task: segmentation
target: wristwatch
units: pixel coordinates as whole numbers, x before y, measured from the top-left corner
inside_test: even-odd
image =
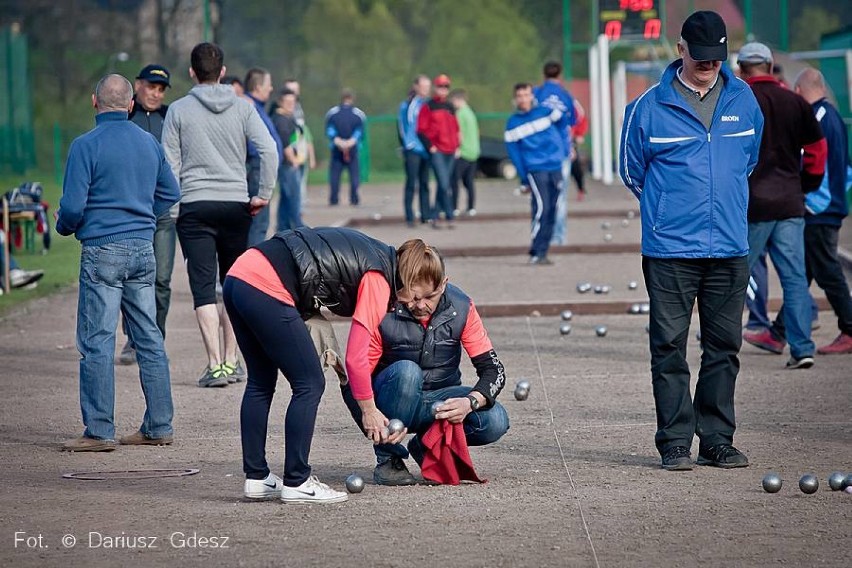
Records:
[[[477,411],[480,407],[480,403],[478,399],[474,396],[472,394],[468,394],[467,397],[469,399],[472,412],[473,411]]]

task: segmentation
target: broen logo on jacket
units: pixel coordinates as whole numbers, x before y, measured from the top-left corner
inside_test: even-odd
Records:
[[[735,115],[729,115],[727,116],[722,116],[721,119],[722,122],[739,122],[739,116]]]

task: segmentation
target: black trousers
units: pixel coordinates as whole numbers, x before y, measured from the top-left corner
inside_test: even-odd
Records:
[[[456,160],[451,182],[453,205],[453,209],[459,209],[459,204],[460,182],[463,184],[467,192],[467,210],[475,209],[475,192],[474,181],[477,168],[477,163],[474,161],[470,161],[460,158]]]
[[[824,292],[838,319],[838,327],[841,332],[852,336],[852,298],[838,256],[838,236],[840,227],[831,225],[813,224],[806,224],[804,229],[806,272],[808,286],[814,279]],[[773,324],[773,330],[781,338],[785,337],[785,329],[782,306]]]
[[[749,273],[747,257],[719,259],[674,259],[643,257],[643,269],[651,307],[649,328],[652,382],[657,420],[656,446],[661,455],[674,446],[692,446],[693,435],[698,435],[701,447],[732,443],[735,429],[734,392],[739,366],[738,353],[742,344],[741,327],[743,305]],[[690,391],[690,372],[686,358],[690,319],[697,298],[703,351],[693,400]]]

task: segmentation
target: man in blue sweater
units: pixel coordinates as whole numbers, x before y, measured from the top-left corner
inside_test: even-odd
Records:
[[[425,224],[432,218],[429,191],[430,152],[424,146],[417,133],[417,122],[422,105],[427,102],[431,88],[431,81],[428,76],[420,74],[416,77],[408,97],[400,104],[397,122],[399,138],[403,147],[405,172],[404,201],[404,210],[406,222],[410,228],[414,226],[414,213],[413,204],[416,186],[418,186],[420,217],[420,223]]]
[[[514,99],[517,111],[508,120],[504,136],[509,155],[516,168],[523,187],[529,188],[531,194],[532,226],[529,264],[552,265],[547,255],[554,228],[557,199],[562,182],[562,163],[565,157],[565,132],[558,127],[563,117],[562,111],[544,106],[535,106],[532,86],[528,83],[519,83],[514,86]]]
[[[114,401],[115,395],[113,356],[115,349],[115,332],[120,311],[125,314],[130,338],[136,347],[142,388],[146,401],[146,411],[139,431],[120,440],[123,445],[171,445],[173,409],[168,361],[164,348],[164,339],[156,323],[155,282],[155,261],[152,242],[157,218],[178,201],[181,193],[160,145],[154,137],[127,119],[133,106],[131,85],[122,75],[110,74],[99,81],[92,99],[97,112],[95,129],[74,140],[69,151],[62,196],[56,216],[56,231],[62,235],[75,235],[82,245],[77,322],[77,343],[80,354],[80,400],[85,431],[80,437],[67,441],[62,448],[68,451],[111,451],[115,449]]]

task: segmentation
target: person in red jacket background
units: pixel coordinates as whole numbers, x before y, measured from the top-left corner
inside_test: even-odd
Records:
[[[460,145],[459,125],[455,115],[455,108],[448,98],[450,87],[450,78],[444,74],[439,74],[433,81],[435,93],[432,99],[422,106],[417,122],[417,134],[425,148],[429,151],[437,182],[436,200],[431,215],[431,223],[434,228],[439,228],[438,221],[442,211],[448,228],[453,228],[453,211],[451,189],[451,178]]]

